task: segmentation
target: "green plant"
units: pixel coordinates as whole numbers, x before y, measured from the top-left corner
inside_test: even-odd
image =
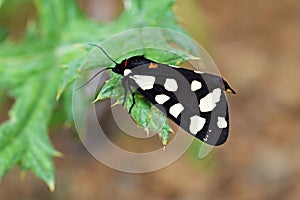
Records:
[[[53,192],[55,183],[54,176],[53,156],[60,156],[59,152],[54,149],[49,139],[48,128],[51,119],[62,119],[58,123],[72,122],[71,98],[72,92],[70,86],[80,75],[79,67],[92,48],[86,44],[90,42],[98,43],[114,34],[128,29],[148,26],[168,28],[183,32],[177,22],[172,9],[175,0],[154,1],[132,0],[124,0],[125,8],[117,19],[108,24],[104,24],[92,21],[85,17],[78,8],[74,0],[38,0],[30,0],[37,12],[37,20],[33,21],[27,25],[24,37],[16,44],[6,37],[7,31],[0,31],[0,75],[0,91],[7,94],[15,100],[13,106],[9,112],[9,119],[0,125],[0,177],[4,176],[13,166],[18,165],[22,171],[31,171],[45,182]],[[108,93],[119,90],[107,90],[108,87],[113,87],[114,76],[105,86],[99,95],[99,99],[113,96]],[[101,59],[101,55],[97,60],[98,64],[86,67],[90,69],[100,66],[108,66],[107,59]],[[1,0],[0,9],[4,10],[5,6],[13,2],[18,2],[22,0]],[[165,55],[156,55],[153,50],[148,56],[158,59],[166,59]],[[170,57],[172,61],[180,59],[187,60],[189,55],[181,57],[176,56]],[[54,112],[54,108],[59,104],[60,112]],[[133,112],[137,119],[140,114]],[[152,38],[146,38],[150,43]],[[142,108],[147,108],[144,103]],[[168,125],[165,129],[169,132]],[[136,120],[141,123],[141,119]]]

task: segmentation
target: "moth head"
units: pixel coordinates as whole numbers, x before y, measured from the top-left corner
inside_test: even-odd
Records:
[[[114,69],[112,69],[112,71],[118,74],[124,75],[124,70],[127,68],[128,64],[128,60],[126,59],[121,62],[122,63],[116,64],[116,65]]]

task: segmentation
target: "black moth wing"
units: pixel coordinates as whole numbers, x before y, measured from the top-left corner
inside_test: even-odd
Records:
[[[202,141],[208,144],[217,146],[223,144],[227,139],[229,131],[229,121],[228,108],[224,91],[224,82],[222,78],[214,75],[181,68],[176,68],[166,65],[148,61],[138,66],[130,67],[130,69],[125,69],[124,74],[124,80],[128,82],[128,84],[134,87],[148,100],[159,109],[167,115],[167,117],[173,121],[183,129],[192,135],[198,138]]]

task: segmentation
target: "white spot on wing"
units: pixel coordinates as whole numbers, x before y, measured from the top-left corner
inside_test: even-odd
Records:
[[[169,112],[170,114],[176,118],[178,117],[180,113],[184,110],[184,106],[183,108],[182,104],[178,103],[176,104],[174,104],[174,105],[170,107]]]
[[[194,72],[199,74],[203,74],[205,72],[194,70]]]
[[[202,86],[201,82],[200,82],[196,80],[194,80],[193,82],[192,80],[191,86],[191,90],[194,91],[195,91],[201,88]]]
[[[202,140],[206,142],[208,140],[209,136],[210,135],[206,135],[204,139]]]
[[[127,76],[129,74],[133,72],[129,69],[125,69],[124,72],[124,76]]]
[[[170,99],[170,97],[164,94],[160,94],[155,96],[155,100],[157,103],[162,105],[163,104]]]
[[[140,75],[135,75],[132,77],[129,78],[135,79],[134,80],[141,89],[145,90],[152,89],[155,82],[155,78],[154,76]]]
[[[215,89],[214,89],[212,93],[207,94],[206,96],[201,99],[200,100],[200,105],[199,103],[200,111],[203,112],[207,112],[212,111],[216,106],[216,102],[217,104],[220,100],[221,93],[221,89],[219,88]]]
[[[167,78],[165,82],[164,87],[167,91],[175,92],[178,88],[178,85],[175,79],[171,79]]]
[[[195,115],[195,116],[190,117],[190,124],[189,129],[192,134],[196,135],[198,131],[200,131],[203,127],[205,125],[206,119],[203,118],[199,116]]]
[[[227,126],[227,122],[225,118],[223,117],[218,117],[217,126],[220,128],[226,128]]]

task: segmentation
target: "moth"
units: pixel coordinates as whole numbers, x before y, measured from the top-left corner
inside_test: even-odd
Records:
[[[122,83],[125,93],[123,101],[123,106],[129,92],[132,96],[132,104],[129,110],[130,113],[135,104],[135,96],[139,93],[146,99],[154,105],[170,119],[187,132],[205,143],[215,146],[221,145],[227,140],[229,132],[229,117],[227,101],[224,93],[227,92],[235,94],[236,93],[223,78],[212,74],[202,72],[159,63],[146,58],[143,55],[139,56],[134,56],[117,63],[106,53],[102,47],[92,44],[101,50],[111,61],[115,63],[115,67],[103,69],[96,73],[90,80],[97,76],[102,71],[111,69],[115,73],[122,75]],[[81,87],[80,88],[89,83],[89,81]]]

